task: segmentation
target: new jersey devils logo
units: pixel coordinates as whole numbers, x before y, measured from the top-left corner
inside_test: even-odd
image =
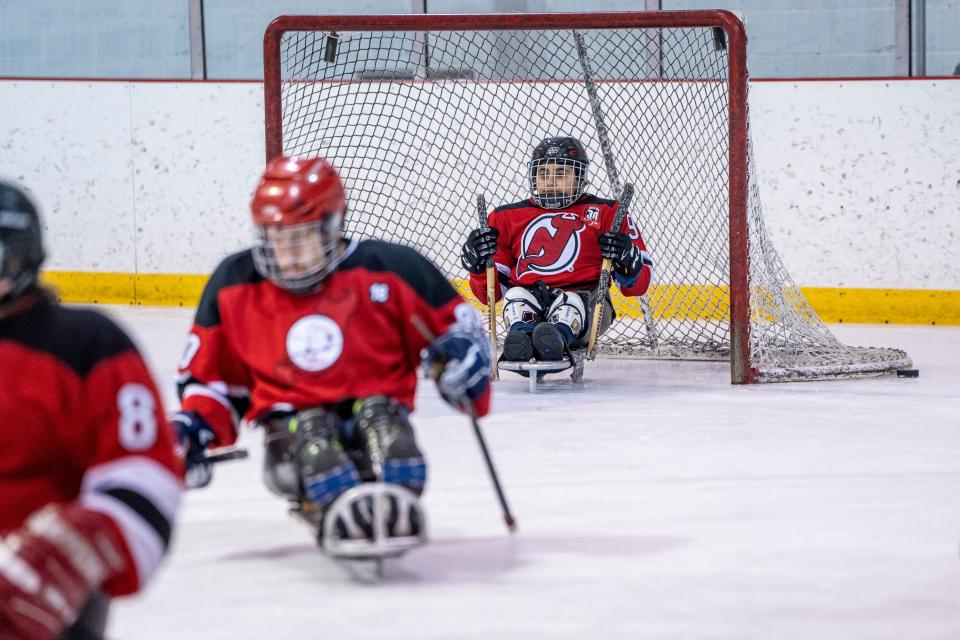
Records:
[[[580,234],[586,226],[577,214],[570,213],[544,214],[534,219],[525,229],[521,241],[521,255],[517,265],[517,278],[522,277],[525,273],[552,274],[572,269],[580,251]]]

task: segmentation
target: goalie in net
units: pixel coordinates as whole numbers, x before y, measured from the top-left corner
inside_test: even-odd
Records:
[[[462,248],[460,260],[469,273],[471,289],[480,302],[489,303],[483,274],[488,258],[493,257],[500,284],[496,300],[504,299],[503,316],[507,328],[502,360],[516,362],[561,360],[572,350],[585,347],[594,307],[603,295],[604,305],[599,331],[603,333],[615,318],[607,293],[597,290],[603,258],[612,260],[614,280],[624,296],[642,296],[650,284],[653,264],[636,225],[628,215],[619,230],[610,229],[619,203],[587,193],[589,157],[581,141],[569,136],[543,138],[534,148],[526,171],[531,193],[530,198],[498,207],[488,218],[488,226],[472,230]]]

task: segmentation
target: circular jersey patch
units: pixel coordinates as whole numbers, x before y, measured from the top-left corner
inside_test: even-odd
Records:
[[[338,358],[342,352],[343,346],[343,336],[340,328],[331,318],[321,315],[311,315],[299,319],[289,330],[286,340],[286,349],[291,360],[298,368],[310,372],[318,372],[331,366]]]

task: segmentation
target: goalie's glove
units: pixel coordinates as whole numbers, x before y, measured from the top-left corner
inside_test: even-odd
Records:
[[[496,250],[499,231],[491,227],[483,227],[470,232],[462,248],[461,255],[461,263],[470,273],[479,274],[483,272],[489,259],[493,256]]]
[[[615,274],[619,276],[618,281],[635,281],[643,267],[641,252],[631,241],[627,235],[621,232],[607,232],[600,235],[598,240],[602,257],[612,261]]]
[[[480,327],[466,327],[456,324],[427,347],[422,354],[422,365],[428,376],[435,380],[441,396],[454,407],[464,409],[467,402],[474,402],[483,396],[489,387],[492,370],[489,339]]]
[[[200,488],[208,485],[212,479],[212,465],[206,458],[207,447],[215,440],[215,435],[212,429],[200,415],[194,412],[177,412],[171,420],[177,433],[185,466],[185,483],[188,488]]]
[[[126,558],[114,537],[115,525],[103,514],[69,504],[47,506],[31,515],[21,528],[0,539],[0,636],[5,640],[53,640],[75,621],[81,608],[97,588],[126,569]]]

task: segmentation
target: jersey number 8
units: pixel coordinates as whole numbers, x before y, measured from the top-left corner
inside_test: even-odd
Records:
[[[157,422],[155,413],[156,405],[153,397],[148,388],[141,384],[129,383],[121,387],[117,395],[117,404],[119,411],[119,436],[120,444],[129,451],[143,451],[152,447],[156,441],[157,433]]]

